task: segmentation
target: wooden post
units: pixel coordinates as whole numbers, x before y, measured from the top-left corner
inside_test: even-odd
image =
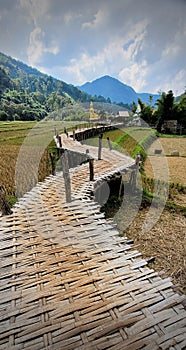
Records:
[[[112,145],[110,140],[108,136],[107,138],[110,151],[111,149],[112,151]]]
[[[51,162],[52,170],[52,175],[55,175],[56,162],[55,155],[54,153],[49,153],[50,158]]]
[[[59,147],[62,148],[62,144],[61,137],[59,134],[58,138],[59,142]]]
[[[102,144],[102,140],[103,134],[100,134],[99,139],[98,155],[98,160],[101,160],[101,156]]]
[[[68,138],[68,133],[66,127],[64,127],[64,132]]]
[[[136,184],[137,174],[137,170],[135,169],[134,168],[131,172],[130,180],[129,183],[132,190],[133,192],[136,188]]]
[[[94,181],[94,159],[93,158],[89,158],[89,165],[90,177],[90,181]]]
[[[69,169],[68,158],[68,154],[67,150],[65,150],[62,155],[61,158],[62,168],[63,172],[63,176],[65,185],[66,201],[67,202],[71,202],[71,187],[70,176]]]
[[[9,204],[7,199],[6,196],[6,192],[3,186],[1,184],[0,186],[0,209],[2,213],[2,215],[10,215],[14,212],[11,209],[10,204]]]
[[[140,154],[137,154],[136,157],[134,166],[132,170],[129,183],[132,189],[133,192],[136,188],[137,182],[137,175],[139,168],[140,158]]]
[[[139,153],[138,155],[137,153],[135,161],[136,168],[138,171],[139,167],[140,159],[141,158]]]
[[[120,200],[121,196],[123,185],[123,178],[121,173],[120,183],[119,194],[118,196]]]
[[[73,139],[75,142],[75,130],[73,128]]]

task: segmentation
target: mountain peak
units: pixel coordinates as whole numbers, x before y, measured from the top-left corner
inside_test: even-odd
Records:
[[[143,102],[147,102],[150,94],[154,97],[154,103],[157,98],[159,98],[159,95],[155,95],[150,93],[146,93],[140,94],[136,93],[134,89],[130,86],[123,83],[117,79],[107,75],[104,76],[100,77],[91,82],[88,82],[78,87],[81,91],[85,92],[93,96],[102,96],[107,99],[108,98],[110,98],[111,102],[130,104],[134,102],[138,103],[138,98],[141,98]]]
[[[117,79],[107,75],[100,77],[95,80],[91,82],[88,82],[78,87],[80,90],[86,92],[91,95],[103,96],[105,99],[110,98],[112,102],[117,102],[132,103],[133,101],[137,101],[137,98],[136,93],[133,88],[124,84]]]
[[[115,84],[113,83],[121,84],[125,86],[127,86],[131,88],[131,87],[123,83],[119,80],[118,79],[108,75],[104,75],[104,76],[99,77],[90,83],[101,82],[99,81],[109,82]]]

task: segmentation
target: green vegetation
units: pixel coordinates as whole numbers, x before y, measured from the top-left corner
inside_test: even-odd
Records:
[[[105,120],[107,114],[113,120],[118,110],[124,107],[135,113],[138,107],[134,101],[131,106],[120,103],[120,107],[116,104],[112,104],[110,98],[105,99],[103,96],[91,96],[72,85],[64,82],[42,73],[35,69],[0,52],[0,121],[38,121],[50,115],[50,118],[61,120],[88,120],[88,110],[90,101],[97,103],[101,120]],[[164,122],[168,120],[177,120],[177,129],[174,133],[184,134],[186,127],[186,92],[178,98],[175,99],[171,90],[167,93],[163,92],[153,107],[152,102],[153,98],[150,94],[149,101],[145,104],[139,97],[138,102],[142,111],[139,114],[142,120],[150,125],[155,127],[158,132],[170,133],[169,126],[164,127]]]
[[[93,97],[81,91],[73,85],[64,82],[42,73],[0,52],[0,121],[9,121],[22,120],[26,121],[31,120],[40,120],[47,116],[50,113],[54,111],[58,111],[65,106],[70,107],[75,103],[80,102],[88,102],[92,101],[109,102],[102,97]]]
[[[163,126],[164,122],[171,120],[177,120],[177,129],[175,133],[184,134],[186,127],[186,91],[178,98],[180,99],[175,99],[172,90],[169,90],[168,93],[163,92],[160,97],[155,104],[155,109],[151,104],[150,100],[148,106],[140,100],[142,99],[137,99],[141,109],[140,116],[145,122],[152,126],[155,126],[158,132],[161,134],[162,130],[166,133],[170,133],[171,131],[169,126]],[[136,112],[137,107],[134,102],[133,107],[133,112]]]
[[[173,134],[169,134],[165,133],[167,134],[156,132],[156,136],[158,137],[165,138],[186,138],[186,135],[179,135]]]
[[[123,129],[120,129],[113,131],[108,132],[103,135],[103,140],[109,137],[112,142],[113,140],[113,148],[118,150],[135,158],[136,154],[140,153],[141,159],[140,169],[143,191],[141,207],[149,206],[153,201],[154,205],[158,205],[162,200],[164,196],[168,197],[166,205],[168,209],[179,213],[180,212],[184,215],[186,215],[186,207],[174,202],[175,196],[182,194],[186,194],[186,188],[184,185],[176,183],[168,183],[162,180],[159,180],[147,177],[144,170],[144,164],[147,157],[147,151],[150,146],[156,139],[156,131],[152,129],[132,128],[127,128]],[[117,200],[114,195],[109,200],[106,204],[103,209],[105,211],[107,216],[113,216],[120,206],[121,200]],[[97,145],[96,138],[90,140],[92,145]],[[156,185],[156,194],[153,192]],[[128,186],[126,184],[125,188]]]

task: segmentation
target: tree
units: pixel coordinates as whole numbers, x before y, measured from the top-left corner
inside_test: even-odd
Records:
[[[170,120],[174,119],[175,115],[174,102],[174,96],[172,90],[169,90],[167,94],[164,92],[162,93],[161,98],[156,101],[156,104],[158,108],[156,113],[157,127],[157,131],[160,132],[161,132],[162,126],[165,120]]]
[[[179,103],[176,104],[177,114],[177,118],[180,129],[180,133],[182,133],[182,129],[186,129],[186,91],[181,97]]]
[[[153,122],[153,110],[151,106],[150,105],[146,106],[146,104],[142,102],[140,98],[138,98],[138,102],[140,106],[141,112],[140,111],[140,116],[142,120],[149,124],[152,124]]]
[[[154,95],[149,95],[149,100],[148,98],[149,102],[149,105],[152,106],[153,96]]]
[[[0,121],[7,121],[8,120],[8,116],[7,112],[3,111],[5,110],[0,110]]]
[[[135,113],[136,113],[137,107],[136,103],[133,101],[132,104],[132,112]]]
[[[0,66],[0,98],[2,94],[7,89],[12,87],[12,83],[11,79],[4,69],[3,70]]]

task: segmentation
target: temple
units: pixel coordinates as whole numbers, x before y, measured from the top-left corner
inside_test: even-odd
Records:
[[[90,108],[89,115],[90,122],[97,121],[100,119],[99,115],[94,112],[93,102],[91,100],[90,104]]]

